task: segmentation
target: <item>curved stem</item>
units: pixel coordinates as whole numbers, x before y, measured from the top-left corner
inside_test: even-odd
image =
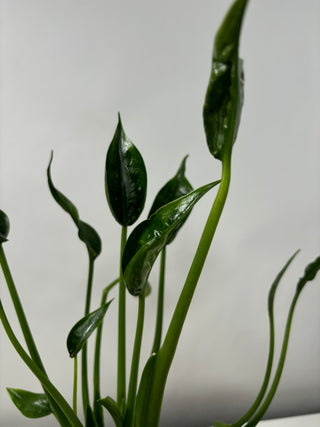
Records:
[[[204,229],[195,255],[182,291],[173,315],[163,344],[156,356],[153,382],[151,392],[149,399],[148,409],[143,426],[151,427],[156,427],[159,423],[161,406],[167,377],[175,352],[183,326],[186,317],[207,255],[214,235],[226,200],[230,183],[231,173],[231,153],[226,153],[222,163],[222,180]]]
[[[164,294],[165,272],[166,254],[166,247],[164,247],[161,253],[160,266],[159,284],[158,293],[157,316],[156,321],[156,325],[154,341],[152,351],[151,353],[156,353],[159,349],[161,344],[161,340],[163,320],[163,316]]]
[[[83,409],[85,415],[87,412],[87,407],[89,404],[88,378],[87,359],[87,343],[83,347],[81,354],[81,368],[82,390],[82,395]],[[89,254],[89,269],[88,274],[87,287],[85,307],[84,315],[89,314],[90,310],[90,304],[91,300],[92,288],[94,268],[94,260]]]
[[[73,427],[83,427],[80,421],[70,406],[64,398],[60,393],[50,381],[47,376],[30,357],[25,351],[19,342],[14,333],[10,325],[3,308],[1,301],[0,302],[0,318],[6,333],[13,346],[21,358],[39,380],[43,386],[53,398],[57,403]]]
[[[282,373],[286,357],[289,339],[292,321],[295,307],[300,293],[296,292],[291,304],[288,315],[283,341],[282,347],[277,369],[275,375],[274,379],[266,398],[265,398],[264,402],[255,416],[245,427],[252,427],[256,426],[263,416],[267,410],[276,392]]]
[[[0,262],[7,285],[15,310],[23,335],[31,357],[32,359],[45,375],[47,375],[39,353],[34,340],[25,314],[22,305],[20,298],[15,285],[3,248],[1,243],[0,248]],[[54,415],[61,424],[65,426],[69,426],[68,421],[63,413],[55,401],[50,395],[44,387],[45,394],[46,393],[52,409]]]
[[[94,360],[93,380],[94,392],[94,414],[99,426],[103,427],[104,423],[103,418],[103,409],[101,404],[97,401],[101,399],[100,384],[100,369],[101,347],[101,342],[103,323],[102,321],[97,330],[95,347]],[[106,287],[103,292],[101,300],[101,306],[105,305],[108,295],[109,291],[119,282],[119,278],[117,278]]]
[[[136,397],[137,385],[139,366],[141,346],[143,330],[144,321],[145,305],[145,296],[140,294],[139,299],[138,315],[137,319],[136,332],[134,346],[132,360],[130,377],[129,384],[127,406],[124,427],[132,427],[134,416],[134,412]]]
[[[123,252],[127,237],[127,226],[122,226],[121,236],[120,255],[120,265],[119,288],[119,301],[118,324],[118,353],[117,388],[117,402],[121,408],[126,398],[126,290],[122,270],[122,258]]]

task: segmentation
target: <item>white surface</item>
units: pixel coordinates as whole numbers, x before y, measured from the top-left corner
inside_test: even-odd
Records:
[[[188,153],[187,176],[195,187],[218,178],[221,165],[208,154],[202,124],[201,111],[209,73],[213,37],[229,4],[229,0],[175,1],[59,0],[3,0],[1,4],[1,131],[0,186],[1,206],[9,215],[11,222],[10,242],[6,246],[8,258],[35,337],[51,378],[70,398],[72,379],[72,364],[67,356],[65,341],[69,328],[82,316],[87,264],[85,248],[79,243],[73,223],[51,198],[47,188],[45,172],[51,148],[56,151],[52,171],[54,182],[78,207],[82,218],[98,230],[104,242],[103,253],[97,261],[92,307],[97,307],[103,286],[118,275],[119,230],[107,208],[103,185],[105,153],[116,126],[117,112],[121,111],[125,131],[144,156],[149,178],[145,216],[157,191],[175,172],[182,158]],[[319,26],[320,4],[317,0],[250,1],[240,48],[246,73],[245,102],[238,138],[234,148],[232,182],[227,205],[188,317],[168,381],[163,422],[184,416],[192,422],[210,412],[206,425],[212,420],[241,415],[252,401],[259,388],[265,367],[268,338],[266,302],[269,286],[286,260],[299,246],[303,250],[284,278],[276,300],[276,349],[278,353],[288,307],[296,283],[306,264],[318,256],[320,239],[319,218],[319,98]],[[287,415],[296,411],[310,412],[319,409],[320,381],[320,288],[318,279],[305,290],[297,306],[286,366],[277,395],[267,416]],[[165,327],[169,321],[214,195],[214,190],[194,210],[181,235],[168,250]],[[5,386],[39,390],[38,384],[17,357],[1,332],[0,412],[3,419],[21,420],[6,396]],[[110,310],[105,332],[104,363],[104,391],[114,396],[115,384],[116,304]],[[149,353],[153,334],[156,300],[155,290],[147,303],[142,362]],[[136,301],[128,297],[128,358],[130,354],[135,322]],[[11,306],[1,277],[1,298],[12,320]],[[155,289],[158,275],[157,267],[150,279]]]
[[[285,418],[281,419],[269,420],[260,422],[259,426],[264,427],[319,427],[320,425],[320,414],[313,414],[311,415],[301,416]]]

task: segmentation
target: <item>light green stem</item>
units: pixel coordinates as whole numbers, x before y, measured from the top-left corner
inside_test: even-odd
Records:
[[[81,369],[82,391],[82,395],[83,409],[85,415],[87,412],[87,407],[89,404],[88,376],[87,361],[87,343],[83,347],[81,354]],[[94,268],[94,260],[89,256],[89,269],[88,274],[87,287],[85,307],[84,316],[88,315],[90,311],[91,296],[92,292],[92,288]]]
[[[300,294],[300,292],[296,292],[291,304],[288,315],[283,341],[282,347],[277,369],[275,375],[273,382],[267,395],[262,405],[259,410],[255,416],[245,427],[252,427],[256,426],[263,416],[267,410],[276,392],[278,385],[280,381],[286,357],[289,339],[292,321],[295,307]]]
[[[176,307],[165,338],[162,346],[158,352],[156,357],[154,375],[151,392],[149,399],[148,410],[142,427],[156,427],[159,423],[161,407],[165,386],[168,374],[176,349],[185,319],[187,315],[192,299],[197,284],[216,229],[226,200],[230,183],[231,171],[230,172],[231,160],[231,152],[225,155],[222,164],[222,178],[220,186],[201,237],[198,247]]]
[[[164,247],[161,252],[160,267],[159,284],[158,293],[157,314],[156,321],[156,325],[154,341],[152,351],[152,353],[156,353],[159,349],[161,344],[162,329],[163,323],[163,316],[164,294],[165,273],[166,255],[166,247]]]
[[[78,361],[77,354],[74,358],[74,373],[73,392],[73,410],[76,415],[77,413],[77,395],[78,377]]]
[[[134,346],[132,360],[130,377],[129,384],[127,406],[124,427],[133,427],[134,412],[136,397],[137,386],[139,366],[141,347],[142,338],[144,321],[145,305],[145,296],[140,294],[139,299],[138,315],[137,319],[136,332]]]
[[[80,421],[70,406],[64,398],[60,393],[50,381],[47,376],[43,371],[30,357],[25,351],[19,342],[14,333],[10,325],[3,308],[1,301],[0,302],[0,318],[6,333],[13,346],[21,358],[39,380],[41,383],[44,389],[48,390],[48,392],[59,406],[73,427],[83,427]]]
[[[117,385],[117,402],[121,408],[126,398],[126,289],[123,277],[122,268],[121,264],[123,252],[127,237],[127,227],[123,225],[121,234],[120,257],[120,264],[119,287],[119,300],[118,323],[118,350]]]
[[[1,243],[0,248],[0,262],[3,272],[8,288],[16,313],[22,332],[30,354],[31,358],[42,371],[46,375],[47,375],[39,353],[34,340],[25,314],[16,288],[13,279],[5,254]],[[46,393],[53,411],[54,415],[61,424],[67,427],[70,425],[63,412],[51,396],[49,392],[44,388],[45,393]]]
[[[103,427],[104,423],[103,418],[103,410],[102,405],[97,401],[101,399],[100,384],[100,370],[101,348],[101,342],[103,323],[102,321],[97,330],[95,347],[94,360],[94,369],[93,373],[94,391],[94,414],[97,421],[99,427]],[[101,306],[105,305],[108,295],[109,291],[119,282],[119,278],[117,278],[106,287],[103,292],[101,300]]]

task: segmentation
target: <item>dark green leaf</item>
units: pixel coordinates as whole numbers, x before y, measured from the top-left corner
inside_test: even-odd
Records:
[[[48,399],[44,393],[35,393],[28,391],[19,389],[7,388],[9,394],[11,399],[15,405],[24,416],[30,418],[39,418],[44,417],[52,413],[52,411]]]
[[[136,400],[135,421],[135,426],[140,426],[144,425],[144,418],[146,413],[149,406],[149,398],[151,394],[151,390],[153,381],[155,364],[157,354],[153,353],[149,358],[144,368],[141,378]]]
[[[221,181],[217,181],[213,183],[208,184],[181,197],[167,204],[158,210],[148,219],[139,224],[134,230],[129,237],[124,250],[122,261],[122,269],[124,273],[124,279],[129,292],[133,295],[139,295],[143,292],[144,287],[156,258],[171,237],[181,225],[182,222],[199,199],[208,191]]]
[[[5,212],[1,210],[0,211],[0,244],[7,241],[8,233],[9,235],[10,226],[9,219]]]
[[[238,56],[241,27],[244,14],[248,0],[236,0],[233,4],[225,18],[216,36],[214,46],[212,60],[212,68],[203,109],[203,113],[204,125],[208,147],[215,158],[222,160],[225,153],[231,153],[232,146],[236,138],[243,102],[243,69],[242,62]]]
[[[111,211],[116,220],[123,226],[127,226],[133,224],[139,217],[143,209],[146,197],[147,179],[146,171],[143,159],[140,153],[134,145],[128,138],[125,133],[122,126],[120,115],[115,133],[108,150],[106,159],[105,176],[105,189],[108,202]]]
[[[185,156],[181,163],[179,168],[175,176],[166,183],[160,190],[156,196],[149,213],[148,217],[155,213],[159,208],[172,201],[180,197],[185,195],[193,190],[192,186],[185,176],[186,161],[188,156]]]
[[[82,241],[86,244],[89,255],[93,261],[101,252],[101,240],[97,232],[88,224],[80,220],[79,214],[77,209],[75,205],[63,194],[54,186],[51,175],[51,166],[53,158],[53,151],[51,154],[50,161],[47,170],[48,183],[50,191],[53,197],[60,206],[70,215],[78,229],[78,235],[81,241]]]
[[[304,274],[302,278],[300,278],[298,283],[297,286],[297,292],[301,292],[305,285],[308,281],[312,281],[315,277],[317,273],[320,269],[320,256],[319,256],[305,268]]]
[[[187,194],[194,189],[185,176],[185,170],[186,160],[188,156],[185,156],[175,176],[164,185],[157,195],[150,210],[149,217],[156,212],[159,208],[172,201],[178,199],[178,198]],[[176,230],[176,233],[172,234],[171,238],[167,242],[167,244],[171,243],[179,230]],[[181,228],[184,223],[188,219],[185,216],[185,220],[181,224],[179,228]]]
[[[101,252],[101,240],[97,232],[88,224],[80,220],[79,222],[78,233],[79,238],[86,244],[89,254],[92,259],[95,259]]]
[[[118,405],[112,398],[108,396],[106,398],[99,400],[99,403],[105,407],[108,411],[112,417],[114,422],[115,422],[116,427],[122,427],[121,411]]]
[[[90,336],[93,332],[99,325],[102,321],[105,314],[112,300],[85,316],[74,325],[69,334],[67,340],[67,346],[69,353],[70,357],[74,358],[82,348]]]

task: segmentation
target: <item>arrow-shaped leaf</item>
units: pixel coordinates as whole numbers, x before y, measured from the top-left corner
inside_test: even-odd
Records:
[[[39,418],[44,417],[52,413],[50,405],[46,395],[43,393],[35,393],[28,391],[19,389],[7,388],[7,390],[11,399],[15,405],[24,416],[30,418]]]
[[[122,267],[124,274],[124,279],[129,292],[134,296],[139,295],[143,292],[145,284],[147,280],[153,265],[158,255],[180,226],[183,221],[193,207],[202,196],[221,181],[215,181],[189,193],[170,203],[157,210],[155,214],[148,219],[139,224],[130,235],[124,250],[122,261]]]
[[[139,151],[126,135],[122,126],[121,119],[119,114],[118,124],[113,138],[107,152],[105,172],[105,188],[107,200],[111,211],[116,220],[123,226],[132,225],[139,217],[143,209],[146,197],[147,179],[146,171],[143,159]]]
[[[155,213],[158,209],[166,204],[171,202],[187,194],[193,190],[192,186],[185,176],[185,172],[186,162],[188,156],[185,156],[175,176],[164,185],[160,190],[156,196],[149,213],[149,217]],[[179,230],[177,229],[176,231],[167,242],[167,244],[171,243]],[[185,216],[185,220],[181,224],[179,228],[181,228],[183,224],[187,219]]]
[[[74,358],[82,348],[90,336],[99,325],[102,321],[105,314],[112,300],[85,316],[74,325],[68,335],[67,340],[67,346],[69,353],[70,357]]]

